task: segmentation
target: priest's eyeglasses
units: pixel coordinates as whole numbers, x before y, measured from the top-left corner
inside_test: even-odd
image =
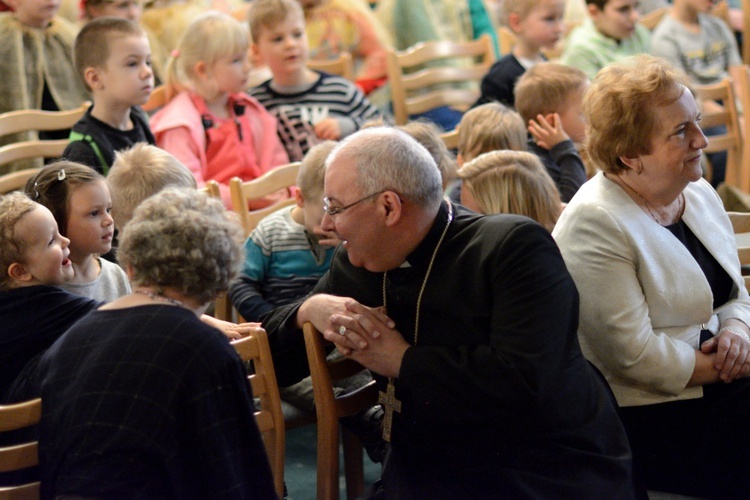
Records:
[[[387,190],[383,190],[378,192],[370,194],[354,202],[344,206],[340,207],[332,207],[330,203],[331,200],[327,197],[324,197],[324,203],[323,208],[324,212],[328,214],[332,218],[336,215],[341,213],[350,208],[356,205],[369,199],[379,195],[385,192]]]

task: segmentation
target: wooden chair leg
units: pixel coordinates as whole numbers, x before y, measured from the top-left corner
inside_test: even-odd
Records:
[[[360,496],[364,493],[363,447],[359,438],[348,430],[342,427],[342,438],[347,499],[352,500]]]
[[[338,451],[339,445],[339,424],[337,419],[331,419],[324,421],[318,421],[317,451],[317,500],[339,500],[339,455]]]

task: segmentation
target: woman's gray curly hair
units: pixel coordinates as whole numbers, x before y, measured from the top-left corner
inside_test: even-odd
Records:
[[[174,287],[185,295],[196,299],[202,304],[214,299],[218,293],[226,290],[230,282],[237,274],[243,261],[243,231],[233,213],[226,210],[220,201],[190,188],[167,188],[143,202],[135,211],[132,219],[122,232],[117,258],[125,267],[130,266],[133,272],[132,281],[134,286]]]

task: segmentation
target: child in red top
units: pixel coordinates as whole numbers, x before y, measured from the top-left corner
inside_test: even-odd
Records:
[[[276,133],[276,120],[254,99],[242,92],[246,88],[250,64],[248,58],[249,38],[247,28],[226,14],[211,12],[199,17],[189,26],[167,66],[167,86],[181,92],[151,119],[151,127],[158,145],[172,154],[192,171],[200,188],[208,180],[216,180],[220,184],[225,205],[229,206],[228,180],[236,176],[248,181],[277,166],[290,161]]]

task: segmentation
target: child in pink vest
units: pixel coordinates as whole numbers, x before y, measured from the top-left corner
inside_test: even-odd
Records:
[[[256,100],[242,92],[246,86],[250,67],[248,56],[249,39],[247,28],[229,16],[216,12],[210,12],[199,17],[189,26],[167,66],[167,86],[181,92],[151,119],[151,127],[158,145],[172,154],[190,169],[200,187],[208,180],[216,180],[220,184],[225,205],[231,205],[227,183],[235,176],[250,181],[275,167],[289,162],[286,152],[276,133],[276,121]]]

